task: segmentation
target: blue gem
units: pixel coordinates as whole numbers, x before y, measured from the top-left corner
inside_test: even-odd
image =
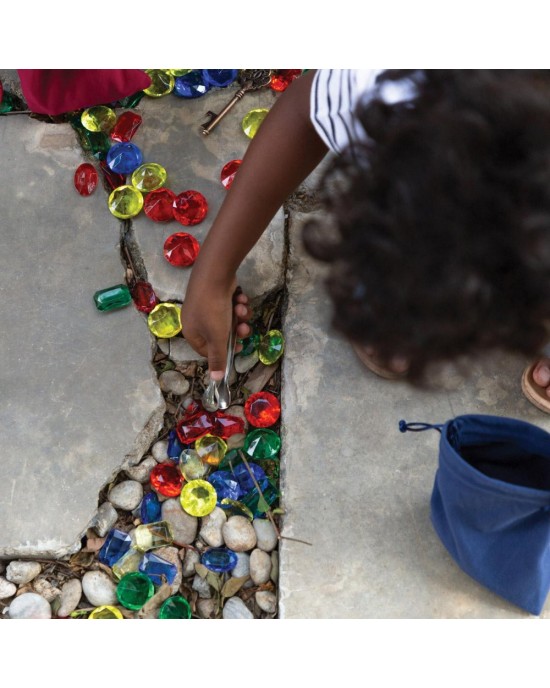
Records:
[[[109,533],[103,545],[99,551],[98,556],[99,561],[105,565],[111,567],[131,548],[131,537],[126,533],[117,529],[112,529]]]
[[[227,498],[238,501],[242,493],[241,487],[230,471],[222,471],[213,472],[207,479],[214,487],[216,491],[218,506],[222,499]]]
[[[179,461],[181,454],[187,447],[181,443],[178,437],[175,429],[170,431],[168,438],[168,446],[167,450],[168,456],[173,462],[179,463]]]
[[[255,485],[245,464],[243,463],[236,466],[233,470],[233,476],[238,482],[243,494],[245,494],[256,488]],[[268,480],[264,470],[257,464],[249,462],[248,464],[257,482],[262,490],[267,486]]]
[[[217,87],[227,87],[237,79],[238,70],[234,69],[216,69],[214,70],[202,70],[203,80],[212,86]]]
[[[211,87],[210,83],[204,80],[202,70],[195,70],[183,76],[176,78],[173,93],[178,96],[184,98],[197,98],[202,96],[209,91]]]
[[[226,572],[234,569],[238,562],[238,558],[236,553],[226,548],[212,548],[203,553],[201,558],[201,562],[205,567],[214,572],[219,573]]]
[[[107,154],[106,160],[107,164],[112,171],[119,174],[130,174],[138,167],[142,164],[143,158],[141,151],[135,144],[128,142],[121,142],[112,145]]]
[[[140,512],[140,518],[142,523],[145,524],[161,521],[161,505],[156,492],[152,491],[144,495],[141,503]]]
[[[155,585],[160,586],[163,582],[162,576],[165,576],[167,584],[172,584],[176,578],[177,572],[177,568],[175,565],[168,561],[151,552],[146,552],[142,558],[139,565],[139,571],[147,575]]]

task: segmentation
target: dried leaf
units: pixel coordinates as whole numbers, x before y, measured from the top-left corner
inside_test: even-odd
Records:
[[[142,607],[137,614],[137,618],[143,619],[144,618],[156,618],[159,609],[162,604],[171,594],[171,585],[167,583],[163,583],[155,594]]]
[[[175,364],[172,360],[166,359],[166,360],[159,362],[154,365],[156,371],[158,375],[169,370],[172,370],[176,368]]]
[[[80,551],[73,555],[72,555],[69,561],[70,566],[74,568],[77,567],[81,567],[85,568],[90,566],[94,561],[95,557],[93,552],[86,552]]]
[[[81,551],[86,552],[96,552],[100,550],[104,543],[106,538],[92,537],[94,538],[88,538],[86,542],[86,547]]]
[[[280,361],[278,361],[273,364],[267,366],[263,364],[260,366],[255,366],[247,377],[241,389],[246,392],[247,396],[263,390],[280,366]]]
[[[232,577],[228,580],[227,580],[222,589],[221,592],[222,597],[228,598],[233,596],[237,593],[250,577],[248,576],[236,577]]]
[[[209,570],[206,576],[206,580],[215,590],[219,592],[221,588],[222,583],[221,582],[220,576]]]
[[[273,515],[284,514],[285,512],[284,508],[278,507],[274,509],[272,509],[272,513]]]
[[[195,566],[195,570],[198,575],[203,579],[207,577],[207,575],[209,572],[207,568],[202,564],[196,562]]]

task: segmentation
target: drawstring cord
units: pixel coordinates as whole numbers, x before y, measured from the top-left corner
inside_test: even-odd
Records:
[[[432,424],[417,422],[408,423],[404,420],[399,420],[399,431],[403,433],[407,431],[416,432],[420,432],[429,429],[434,429],[441,433],[441,428],[443,428],[443,424]]]

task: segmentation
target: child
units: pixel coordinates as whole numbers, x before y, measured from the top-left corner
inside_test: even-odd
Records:
[[[323,180],[322,191],[328,222],[309,224],[304,235],[307,249],[316,257],[332,264],[327,286],[334,305],[333,325],[352,341],[359,356],[370,369],[385,377],[404,377],[415,383],[421,381],[429,364],[497,348],[539,357],[548,337],[550,318],[550,72],[532,70],[427,70],[323,70],[306,72],[281,95],[254,138],[194,266],[182,310],[183,334],[195,349],[207,357],[212,378],[223,377],[236,270],[286,198],[320,162],[329,149],[337,153]],[[528,398],[544,410],[550,410],[550,359],[543,358],[525,372],[522,386]],[[247,296],[241,295],[235,308],[240,338],[249,334]]]

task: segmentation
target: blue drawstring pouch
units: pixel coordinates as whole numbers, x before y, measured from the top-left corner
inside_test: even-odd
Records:
[[[477,581],[510,602],[535,615],[540,614],[550,588],[550,434],[538,427],[526,422],[506,417],[482,415],[462,415],[442,425],[399,422],[401,432],[434,429],[440,431],[439,458],[431,500],[431,518],[434,529],[451,556],[464,571]]]

